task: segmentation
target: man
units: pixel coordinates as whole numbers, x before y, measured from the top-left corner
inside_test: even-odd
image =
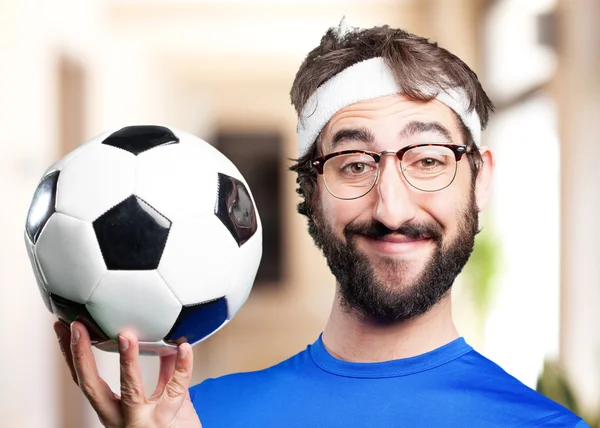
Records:
[[[208,380],[189,389],[193,359],[189,344],[182,344],[176,357],[162,358],[158,387],[148,401],[141,378],[136,337],[127,331],[120,336],[121,372],[121,395],[116,397],[98,375],[85,328],[77,322],[69,330],[56,323],[56,332],[74,378],[107,427],[200,427],[265,427],[586,427],[586,423],[568,410],[533,391],[472,349],[458,333],[452,321],[450,289],[468,259],[478,230],[478,214],[487,203],[494,164],[492,152],[481,145],[481,132],[493,107],[475,75],[459,58],[424,39],[386,26],[345,32],[330,29],[301,65],[290,94],[298,115],[299,158],[292,169],[298,173],[299,192],[303,199],[298,211],[308,218],[309,233],[322,250],[337,281],[335,299],[328,323],[320,337],[304,351],[269,369]]]

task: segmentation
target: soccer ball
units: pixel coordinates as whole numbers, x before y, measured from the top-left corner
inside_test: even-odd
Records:
[[[104,133],[82,145],[51,166],[44,174],[34,194],[25,225],[26,247],[39,289],[46,306],[63,324],[78,320],[85,324],[96,348],[116,352],[118,333],[131,328],[139,336],[141,353],[170,354],[183,341],[195,344],[209,337],[229,322],[245,302],[251,290],[262,255],[262,225],[248,185],[234,164],[210,144],[190,134],[162,126],[129,126]]]

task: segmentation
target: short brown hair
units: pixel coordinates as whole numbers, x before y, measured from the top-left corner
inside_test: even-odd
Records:
[[[354,29],[340,36],[338,28],[330,28],[322,38],[320,44],[308,54],[297,73],[290,92],[291,101],[299,117],[309,97],[325,82],[343,70],[361,61],[376,57],[382,57],[390,67],[402,92],[412,99],[429,102],[433,97],[430,93],[424,92],[419,88],[438,88],[442,90],[450,88],[461,88],[465,91],[469,111],[474,109],[480,118],[482,130],[486,125],[494,106],[483,89],[475,73],[461,60],[453,54],[426,39],[385,25],[366,29]],[[312,219],[312,208],[317,196],[317,181],[316,172],[310,164],[310,160],[319,155],[318,138],[305,155],[298,159],[290,169],[297,172],[298,194],[304,199],[298,206],[298,212]],[[462,128],[463,139],[474,151],[469,157],[473,176],[473,186],[478,172],[481,159],[470,132],[457,114],[456,116]]]

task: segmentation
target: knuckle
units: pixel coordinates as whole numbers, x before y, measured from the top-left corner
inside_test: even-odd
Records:
[[[128,369],[132,367],[134,361],[133,360],[131,357],[123,356],[121,356],[121,360],[120,362],[122,367],[126,369]]]
[[[83,351],[83,350],[76,346],[73,346],[71,350],[71,353],[74,361],[77,362],[81,361],[83,360],[85,355]],[[67,355],[69,355],[65,353],[67,352],[64,353]]]
[[[95,403],[97,400],[97,394],[95,390],[89,382],[85,381],[79,381],[78,383],[80,388],[85,396],[90,402]]]
[[[78,384],[83,393],[87,396],[92,394],[93,393],[93,389],[89,383],[85,381],[81,380],[78,379]]]
[[[188,370],[180,366],[175,368],[174,374],[171,380],[165,387],[165,392],[168,398],[173,399],[180,397],[186,393],[187,389],[186,385],[188,382],[191,375]]]
[[[166,396],[170,399],[175,399],[181,396],[185,393],[185,389],[183,385],[177,380],[174,378],[172,381],[167,384],[165,388],[165,392]]]
[[[191,372],[186,368],[182,366],[176,366],[174,370],[174,378],[177,379],[186,380],[191,376]]]
[[[143,392],[141,386],[139,385],[123,384],[121,388],[121,394],[124,400],[130,403],[138,403],[142,401]]]

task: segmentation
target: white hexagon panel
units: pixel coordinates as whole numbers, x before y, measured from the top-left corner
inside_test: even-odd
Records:
[[[136,333],[141,342],[156,342],[162,340],[171,329],[182,309],[181,305],[156,271],[108,271],[101,280],[95,291],[86,304],[87,309],[96,322],[109,337],[115,339],[121,331],[127,329]]]
[[[50,218],[39,237],[35,247],[35,254],[38,260],[47,283],[47,288],[49,293],[58,295],[66,299],[82,304],[86,302],[106,270],[105,264],[98,245],[92,224],[60,213],[54,213]]]
[[[134,193],[148,202],[172,221],[182,220],[213,212],[215,199],[215,190],[218,184],[211,155],[213,149],[206,144],[200,144],[187,141],[181,141],[177,144],[164,146],[145,152],[138,157],[137,178]]]
[[[232,238],[229,232],[213,213],[195,218],[174,223],[171,229],[166,247],[157,270],[183,305],[196,304],[226,296],[231,288],[231,281],[239,259],[239,248],[236,241]]]
[[[256,234],[238,249],[238,262],[234,270],[232,268],[231,287],[227,295],[228,316],[231,317],[239,311],[248,298],[255,280],[257,272],[256,266],[260,264],[262,253],[262,227],[259,222],[259,227]]]
[[[35,254],[35,249],[33,244],[30,240],[26,233],[25,235],[25,243],[27,252],[32,268],[33,272],[40,294],[47,309],[52,313],[52,309],[49,295],[46,283],[40,268],[39,263]]]
[[[70,161],[61,172],[58,182],[56,209],[57,211],[89,222],[93,221],[109,209],[131,195],[134,190],[136,157],[127,151],[101,143],[89,146]]]

